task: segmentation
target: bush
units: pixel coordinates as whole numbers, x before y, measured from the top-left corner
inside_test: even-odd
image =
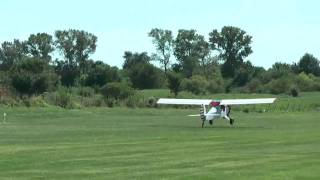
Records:
[[[266,87],[270,93],[275,94],[287,93],[291,86],[292,86],[293,82],[290,78],[287,78],[283,77],[283,78],[272,80]]]
[[[191,79],[186,79],[188,78],[183,79],[181,83],[182,89],[193,93],[197,95],[201,94],[205,94],[208,86],[208,82],[204,77],[197,75],[193,76],[192,75]]]
[[[105,104],[102,96],[100,95],[96,95],[92,97],[82,97],[81,100],[81,105],[85,107],[100,107],[104,105]]]
[[[253,79],[248,83],[246,87],[248,91],[248,92],[253,93],[261,93],[263,92],[262,87],[262,82],[258,79],[254,78],[256,79]]]
[[[27,72],[24,71],[15,73],[11,76],[12,84],[13,88],[21,95],[19,96],[27,95],[29,96],[34,95],[38,95],[43,93],[49,90],[50,89],[52,90],[58,85],[59,79],[57,76],[51,73],[34,74]]]
[[[245,113],[249,113],[250,112],[249,108],[244,108],[243,111]]]
[[[290,90],[290,95],[294,97],[298,97],[299,95],[299,91],[297,87],[291,87]]]
[[[59,106],[63,108],[66,108],[71,109],[75,107],[75,105],[72,101],[71,96],[72,96],[68,89],[66,88],[60,88],[56,93],[55,101],[55,105]]]
[[[162,86],[162,75],[161,70],[151,64],[143,64],[141,63],[136,65],[131,68],[126,70],[130,79],[130,80],[132,83],[134,88],[143,89],[151,89],[158,88]]]
[[[19,105],[19,102],[15,99],[10,96],[4,96],[0,98],[0,104],[2,104],[6,106],[12,106],[10,107],[17,106]]]
[[[48,79],[45,74],[41,74],[36,78],[35,78],[32,88],[32,94],[36,94],[36,95],[44,93],[49,87],[49,83]]]
[[[313,83],[314,83],[312,79],[306,74],[303,72],[301,73],[297,76],[296,75],[295,81],[299,89],[301,89],[303,91],[312,91],[313,89]]]
[[[42,96],[32,96],[34,97],[27,98],[23,98],[22,100],[23,104],[27,107],[48,107],[49,105],[47,104]]]
[[[29,95],[33,94],[31,92],[33,84],[33,77],[31,77],[30,73],[17,73],[13,75],[12,76],[12,85],[14,89],[18,92],[19,92],[20,96],[24,95],[25,94]]]
[[[78,93],[77,94],[83,97],[93,97],[95,93],[94,89],[90,87],[81,87],[78,89]]]
[[[106,98],[105,102],[107,106],[111,108],[115,106],[116,102],[117,101],[113,98]]]
[[[128,107],[134,108],[137,107],[143,108],[141,107],[146,107],[146,104],[144,96],[140,94],[137,93],[127,98],[125,102],[127,102],[124,104]]]
[[[126,100],[125,105],[130,108],[135,108],[137,105],[136,101],[137,103],[136,99],[137,98],[135,98],[131,96],[132,97],[130,97]]]
[[[167,75],[168,87],[173,94],[174,92],[174,94],[176,97],[181,89],[180,87],[181,85],[182,78],[180,74],[173,72],[169,72]]]
[[[126,83],[112,82],[114,83],[109,83],[102,87],[101,90],[101,94],[106,98],[113,98],[117,100],[120,99],[125,99],[134,94],[134,90],[127,84]]]
[[[221,82],[214,80],[210,80],[212,81],[209,81],[207,88],[208,91],[213,94],[216,93],[223,93],[225,89],[224,84],[223,86],[223,82]]]

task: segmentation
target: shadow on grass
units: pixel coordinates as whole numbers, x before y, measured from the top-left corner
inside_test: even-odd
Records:
[[[265,129],[265,127],[261,126],[216,126],[212,125],[214,126],[206,126],[202,128],[213,129]]]
[[[219,126],[211,125],[213,126],[206,125],[202,128],[201,125],[197,126],[188,126],[181,124],[183,125],[171,124],[166,125],[160,124],[162,125],[155,124],[151,124],[153,125],[148,125],[148,127],[157,128],[179,129],[266,129],[266,127],[260,126],[236,126],[238,125],[230,126]]]

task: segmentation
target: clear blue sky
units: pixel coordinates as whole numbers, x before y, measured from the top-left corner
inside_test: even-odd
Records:
[[[73,28],[88,31],[98,36],[98,43],[97,52],[91,57],[97,60],[102,60],[111,65],[122,66],[124,51],[141,52],[145,51],[150,54],[155,51],[151,39],[146,35],[154,27],[172,30],[176,36],[177,29],[195,29],[201,34],[208,38],[208,33],[213,29],[220,30],[222,26],[229,25],[240,27],[253,37],[252,47],[254,52],[248,58],[254,64],[268,68],[276,61],[291,63],[298,60],[304,53],[308,52],[320,59],[320,1],[314,0],[232,0],[226,1],[214,0],[127,0],[23,0],[1,0],[0,7],[1,26],[0,31],[0,42],[11,41],[15,38],[23,40],[33,33],[46,32],[53,35],[54,31]]]

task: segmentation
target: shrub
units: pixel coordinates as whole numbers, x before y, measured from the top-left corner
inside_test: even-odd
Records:
[[[208,86],[208,82],[204,77],[197,75],[193,76],[192,75],[191,79],[186,79],[188,78],[183,79],[181,83],[182,89],[193,93],[197,95],[201,94],[205,94]]]
[[[10,96],[3,96],[5,97],[1,97],[0,100],[0,104],[2,104],[6,106],[12,106],[10,107],[17,106],[19,105],[19,102],[15,99]]]
[[[291,79],[290,78],[286,78],[284,77],[282,78],[273,80],[265,87],[268,89],[270,93],[275,94],[287,93],[290,87],[293,83]]]
[[[111,108],[115,106],[116,102],[117,101],[113,98],[106,98],[105,101],[106,105]]]
[[[82,96],[83,97],[93,97],[95,93],[93,88],[89,87],[80,87],[78,90],[78,95]]]
[[[173,94],[174,92],[174,94],[176,97],[181,89],[180,87],[182,79],[182,78],[180,74],[173,72],[171,72],[167,74],[168,87]]]
[[[136,99],[135,98],[131,96],[131,97],[128,98],[125,103],[127,104],[125,104],[127,107],[134,108],[136,107]]]
[[[294,97],[298,97],[299,95],[299,91],[297,87],[291,87],[290,90],[290,95]]]
[[[249,92],[252,93],[262,93],[262,82],[258,79],[254,78],[256,79],[253,79],[248,83],[246,87]]]
[[[104,101],[101,95],[96,95],[92,97],[82,97],[81,100],[81,105],[85,107],[92,107],[92,106],[96,107],[100,107],[104,105]]]
[[[35,79],[33,83],[32,90],[32,94],[40,94],[44,92],[49,88],[49,84],[48,79],[46,76],[47,75],[42,74],[40,75],[36,78]]]
[[[209,92],[214,94],[215,93],[223,93],[225,88],[224,87],[223,83],[215,80],[210,80],[212,81],[209,81],[207,88],[207,89]]]
[[[48,107],[48,104],[47,104],[42,96],[33,96],[29,98],[23,98],[22,100],[23,104],[27,107]]]
[[[67,88],[61,88],[56,92],[56,96],[55,105],[59,106],[63,108],[66,108],[71,109],[75,107],[75,105],[73,103],[71,98],[71,94]]]
[[[250,112],[249,108],[244,108],[243,111],[245,113],[249,113]]]
[[[297,76],[296,77],[295,81],[299,89],[301,89],[303,91],[312,91],[313,89],[312,90],[313,86],[313,81],[308,75],[303,72],[301,73]]]
[[[152,89],[161,87],[163,80],[162,82],[161,75],[162,74],[161,72],[158,68],[151,64],[144,64],[140,63],[135,65],[129,69],[126,69],[127,72],[131,82],[132,82],[134,88],[143,89]]]
[[[107,98],[121,99],[125,99],[134,94],[134,91],[128,84],[124,83],[114,82],[112,83],[108,83],[104,86],[101,88],[101,92],[104,97]]]
[[[25,94],[26,94],[30,95],[31,93],[32,88],[33,84],[32,79],[33,79],[30,74],[31,73],[17,73],[13,75],[12,76],[12,85],[16,91],[20,93],[21,96]]]
[[[143,108],[141,107],[146,107],[146,104],[144,96],[140,94],[137,93],[131,96],[126,99],[126,104],[124,104],[128,107],[134,108],[137,107]]]
[[[49,90],[49,88],[52,90],[58,84],[59,80],[56,76],[50,73],[34,74],[27,72],[22,71],[24,72],[20,72],[14,73],[11,77],[12,81],[12,85],[16,91],[21,95],[19,96],[27,95],[29,96],[34,95],[38,95],[43,93]]]

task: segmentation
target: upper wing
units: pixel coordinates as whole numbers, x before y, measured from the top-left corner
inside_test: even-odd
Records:
[[[268,104],[272,103],[277,99],[275,98],[264,98],[262,99],[228,99],[222,100],[220,101],[220,105],[242,105],[259,104]]]
[[[217,105],[241,105],[260,104],[269,104],[274,102],[276,98],[272,98],[254,99],[229,99],[221,100],[203,99],[174,99],[164,98],[160,98],[157,102],[157,104],[163,104],[182,105],[210,105],[212,103],[218,103]],[[216,105],[212,105],[215,106],[217,106]]]
[[[213,101],[210,99],[172,99],[164,98],[160,98],[157,102],[157,104],[165,104],[182,105],[208,105]]]

